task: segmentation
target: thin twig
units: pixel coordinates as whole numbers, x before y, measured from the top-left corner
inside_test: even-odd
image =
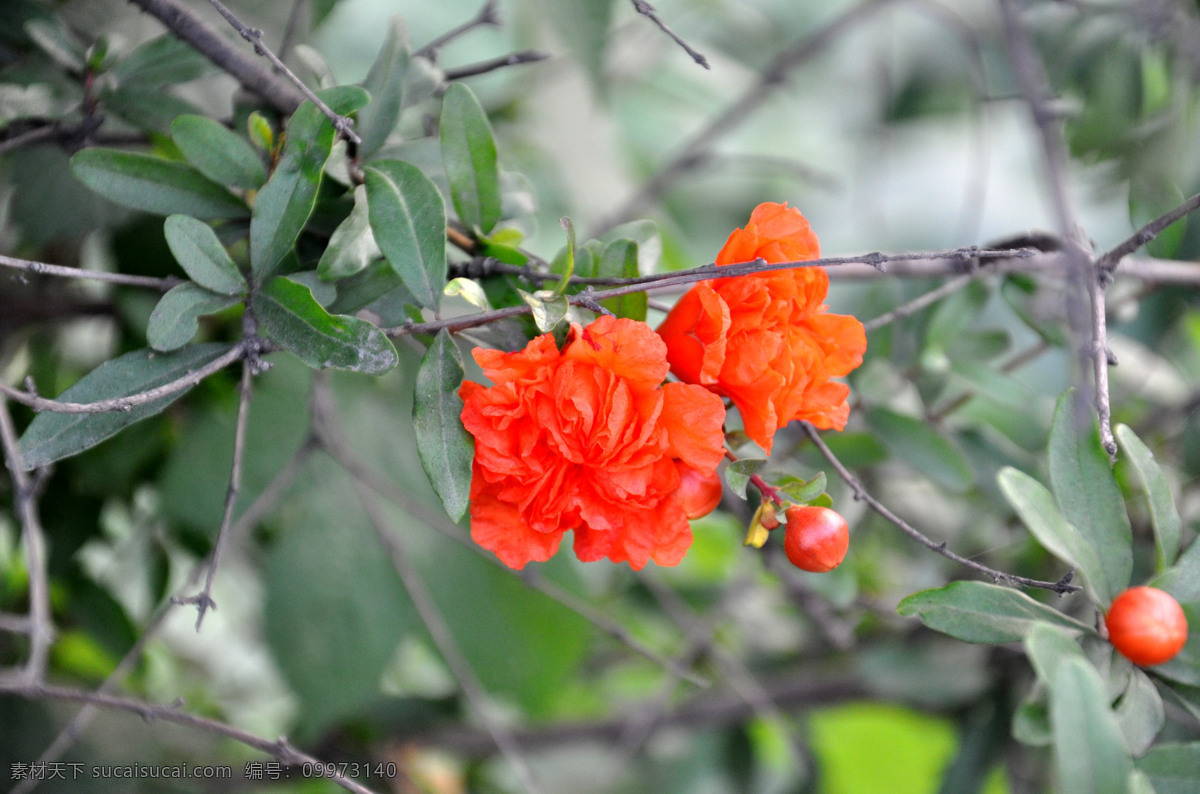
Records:
[[[474,18],[438,36],[415,51],[412,55],[427,58],[431,63],[436,63],[438,52],[442,47],[457,38],[479,27],[486,26],[497,26],[501,23],[496,10],[496,0],[486,0],[484,4]]]
[[[1114,463],[1117,449],[1111,426],[1111,411],[1107,369],[1110,361],[1106,335],[1105,298],[1108,276],[1089,252],[1067,184],[1069,157],[1061,119],[1049,106],[1050,89],[1044,66],[1035,48],[1031,33],[1021,18],[1015,0],[999,0],[1009,60],[1030,110],[1042,146],[1047,184],[1061,234],[1064,239],[1063,248],[1072,285],[1066,294],[1068,319],[1076,333],[1088,335],[1088,342],[1080,347],[1080,357],[1092,369],[1094,390],[1091,396],[1098,419],[1101,442]],[[1084,399],[1084,390],[1079,390],[1080,400]]]
[[[234,436],[234,445],[230,476],[225,499],[223,513],[212,552],[203,589],[193,596],[172,599],[173,603],[183,605],[194,604],[198,611],[195,627],[198,633],[208,608],[216,609],[216,604],[211,595],[217,570],[233,516],[234,507],[240,492],[242,466],[245,450],[245,441],[249,410],[252,394],[252,381],[254,368],[250,361],[243,360],[236,422]]]
[[[175,277],[160,278],[99,271],[93,271],[0,255],[0,266],[11,268],[31,274],[100,281],[129,286],[142,287],[165,292],[184,281]]]
[[[256,53],[269,61],[310,101],[330,120],[338,134],[356,144],[361,144],[361,139],[353,130],[353,120],[336,113],[323,101],[269,48],[262,41],[263,33],[261,29],[251,28],[242,23],[220,0],[209,0],[210,3],[227,22],[238,32],[241,37],[253,45]]]
[[[48,566],[44,531],[41,524],[37,502],[38,480],[28,475],[15,428],[5,400],[0,396],[0,442],[13,485],[14,511],[18,518],[21,528],[29,595],[29,614],[26,632],[29,638],[29,654],[20,678],[26,684],[35,684],[43,680],[54,635],[50,597]]]
[[[983,271],[977,271],[973,273],[956,276],[934,289],[929,291],[891,311],[863,323],[865,331],[869,333],[879,328],[906,317],[964,288],[977,279]]]
[[[650,19],[668,36],[674,41],[699,65],[706,69],[711,68],[705,56],[693,48],[669,27],[658,15],[655,8],[648,2],[644,0],[631,0],[636,11]]]
[[[890,263],[926,259],[947,259],[956,261],[960,270],[963,262],[975,259],[982,263],[1013,258],[1018,259],[1034,256],[1032,249],[983,250],[971,247],[953,251],[888,254],[877,252],[851,257],[829,257],[811,260],[779,263],[768,263],[762,260],[718,266],[712,263],[688,270],[654,274],[621,280],[622,286],[583,295],[568,295],[568,301],[574,305],[586,306],[592,302],[639,292],[685,286],[701,281],[744,276],[751,274],[807,267],[831,267],[866,265],[885,272]],[[411,323],[384,330],[390,337],[434,333],[444,328],[454,332],[531,312],[530,306],[522,305],[424,323]]]
[[[360,794],[372,794],[371,790],[351,778],[336,773],[337,765],[324,763],[319,759],[297,749],[284,737],[271,741],[223,722],[182,711],[175,705],[158,705],[135,699],[66,687],[42,684],[23,684],[14,682],[0,681],[0,693],[15,695],[31,700],[47,699],[89,704],[102,708],[127,712],[138,715],[147,722],[164,721],[226,737],[270,756],[287,766],[303,766],[316,774],[326,777],[346,790]]]
[[[233,76],[245,88],[261,97],[276,110],[286,115],[293,114],[305,97],[291,82],[281,78],[259,60],[245,52],[211,27],[181,0],[129,0],[156,18],[178,38],[191,46],[224,71]]]
[[[247,357],[250,346],[243,343],[232,347],[225,353],[213,361],[161,386],[129,396],[109,399],[88,403],[64,402],[46,398],[9,386],[0,380],[0,393],[37,411],[48,411],[71,414],[87,414],[129,410],[195,386],[204,379],[236,361]]]
[[[1081,590],[1080,586],[1069,584],[1069,576],[1057,582],[1051,582],[1027,578],[996,570],[950,551],[945,542],[937,543],[896,515],[866,491],[861,482],[850,473],[824,442],[816,428],[808,422],[803,421],[799,423],[819,451],[853,491],[855,499],[865,503],[911,538],[927,548],[979,573],[986,575],[996,583],[1033,588],[1048,589],[1060,595]]]
[[[545,60],[551,57],[548,53],[534,50],[526,50],[467,65],[445,70],[444,75],[446,81],[451,82],[495,71],[502,68]]]
[[[712,146],[719,138],[751,118],[756,109],[770,98],[774,89],[783,83],[789,71],[820,53],[844,32],[870,14],[886,6],[892,0],[865,0],[780,53],[764,70],[759,79],[739,98],[690,139],[616,211],[594,231],[596,236],[640,215],[681,176],[706,161]]]
[[[1145,224],[1132,235],[1100,256],[1097,261],[1097,266],[1102,275],[1111,275],[1125,257],[1153,240],[1168,227],[1200,207],[1200,192],[1187,199],[1178,206]]]
[[[61,134],[61,128],[56,124],[51,123],[43,126],[38,126],[21,133],[0,141],[0,156],[4,155],[19,148],[57,137]]]
[[[157,632],[170,610],[171,605],[169,601],[162,604],[132,646],[95,691],[100,694],[108,694],[121,682],[139,660],[146,645]],[[39,755],[36,764],[47,765],[55,761],[77,741],[99,710],[95,704],[86,703],[63,728],[47,748]],[[12,794],[26,794],[34,789],[41,780],[31,776],[12,789]]]

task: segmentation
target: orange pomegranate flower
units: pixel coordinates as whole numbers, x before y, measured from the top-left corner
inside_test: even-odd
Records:
[[[685,475],[711,476],[724,454],[724,406],[721,398],[694,384],[662,383],[668,371],[665,344],[647,324],[603,315],[585,328],[573,323],[561,352],[549,333],[535,338],[521,351],[512,353],[476,348],[472,354],[494,386],[462,383],[463,423],[475,440],[470,514],[472,538],[512,568],[521,570],[530,560],[543,561],[555,554],[566,531],[573,530],[575,555],[586,562],[606,558],[641,569],[650,559],[663,566],[679,563],[692,542],[687,516],[695,508],[680,487]]]
[[[828,275],[822,267],[804,267],[698,283],[682,296],[657,331],[666,343],[671,371],[684,382],[701,385],[731,399],[740,412],[746,433],[769,454],[776,430],[795,419],[804,419],[823,429],[843,429],[848,418],[848,385],[831,380],[846,375],[861,363],[866,346],[865,329],[855,317],[828,313],[824,304],[828,289]],[[734,230],[715,260],[717,266],[762,259],[771,264],[819,258],[819,240],[799,210],[777,203],[764,203],[755,208],[745,228]]]

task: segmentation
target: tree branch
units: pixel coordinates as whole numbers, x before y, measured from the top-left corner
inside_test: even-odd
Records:
[[[271,741],[222,722],[182,711],[175,705],[158,705],[135,699],[53,685],[39,684],[23,684],[0,681],[0,693],[11,694],[32,700],[47,699],[88,704],[101,708],[132,713],[149,722],[160,720],[223,736],[273,757],[281,763],[289,766],[306,765],[315,773],[326,777],[346,790],[360,794],[372,794],[371,790],[352,779],[336,773],[336,765],[323,763],[320,759],[298,750],[284,737]]]
[[[853,491],[855,499],[864,502],[876,512],[894,525],[911,538],[932,551],[988,577],[997,583],[1050,590],[1060,595],[1081,590],[1080,586],[1069,584],[1070,574],[1057,582],[1051,582],[1027,578],[996,570],[950,551],[945,542],[936,543],[891,511],[866,491],[861,482],[850,473],[824,442],[816,428],[810,422],[802,421],[800,425],[820,452]]]
[[[46,398],[14,388],[0,381],[0,393],[37,411],[47,411],[72,414],[87,414],[129,410],[195,386],[204,379],[236,361],[247,357],[252,346],[246,342],[232,347],[227,352],[211,362],[171,382],[147,391],[124,397],[102,400],[90,403],[64,402]]]
[[[303,101],[304,95],[290,82],[281,78],[255,58],[236,46],[211,27],[180,0],[129,0],[156,18],[177,37],[190,45],[217,66],[237,79],[243,87],[259,96],[280,113],[290,116]]]
[[[208,608],[216,609],[216,604],[211,595],[215,577],[233,518],[233,511],[240,491],[242,466],[245,450],[245,438],[252,392],[253,365],[249,360],[243,359],[241,380],[239,386],[239,401],[234,436],[234,445],[230,476],[225,499],[222,518],[217,533],[203,589],[196,595],[172,599],[172,603],[182,605],[195,604],[198,612],[195,627],[198,633]]]
[[[99,281],[128,286],[142,287],[164,292],[185,281],[175,277],[159,278],[89,270],[52,264],[0,255],[0,266],[11,268],[30,274]]]
[[[686,52],[692,58],[694,62],[706,69],[711,69],[706,57],[692,47],[670,28],[658,15],[655,8],[645,0],[632,0],[634,8],[638,13],[645,16],[657,25],[660,29]]]
[[[28,475],[6,400],[0,397],[0,442],[13,485],[14,510],[20,523],[28,582],[29,612],[25,633],[29,636],[30,651],[19,679],[28,684],[40,683],[44,676],[54,635],[45,535],[41,523],[37,503],[38,480]]]

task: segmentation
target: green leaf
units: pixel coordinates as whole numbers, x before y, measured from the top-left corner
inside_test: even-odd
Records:
[[[325,165],[331,153],[335,137],[334,125],[311,101],[305,101],[296,111],[289,122],[283,152],[267,183],[257,194],[250,229],[250,255],[253,274],[261,281],[268,277],[294,245],[314,208]],[[318,92],[318,96],[336,113],[346,115],[366,103],[369,98],[362,89],[352,86],[342,86]]]
[[[567,296],[547,290],[539,290],[531,294],[523,290],[518,290],[521,298],[531,307],[533,318],[538,329],[544,333],[549,333],[565,318],[570,307]]]
[[[1134,767],[1115,715],[1109,707],[1107,693],[1098,672],[1086,660],[1071,658],[1059,663],[1050,692],[1050,717],[1054,740],[1058,792],[1062,794],[1127,794],[1127,782]]]
[[[382,255],[370,227],[366,187],[359,185],[354,190],[354,206],[350,213],[334,231],[318,264],[317,273],[322,280],[335,281],[356,274]]]
[[[227,344],[212,343],[188,347],[174,353],[164,354],[147,349],[130,352],[102,364],[57,397],[58,401],[86,403],[131,396],[170,383],[215,360],[231,350]],[[40,467],[85,450],[116,434],[126,426],[160,412],[191,388],[190,387],[129,410],[89,414],[74,414],[43,412],[36,416],[20,440],[24,460],[29,469]]]
[[[217,294],[190,282],[186,282],[171,289],[161,298],[151,314],[147,327],[147,340],[154,349],[161,351],[171,351],[184,346],[193,338],[198,330],[198,317],[221,311],[239,303],[240,297]]]
[[[1042,546],[1060,559],[1075,567],[1086,578],[1087,584],[1094,592],[1097,601],[1107,603],[1116,593],[1109,583],[1095,550],[1078,529],[1068,522],[1059,510],[1050,491],[1035,479],[1014,468],[1004,467],[996,477],[1001,490],[1022,521]]]
[[[1128,745],[1134,756],[1142,756],[1152,745],[1165,723],[1165,714],[1163,701],[1155,684],[1142,670],[1136,667],[1132,669],[1127,688],[1116,709],[1117,718]]]
[[[1200,741],[1184,744],[1163,744],[1152,749],[1136,762],[1137,769],[1147,775],[1154,787],[1155,794],[1192,794],[1200,789]]]
[[[26,34],[33,42],[57,63],[69,70],[79,73],[84,71],[86,54],[83,46],[63,21],[56,17],[48,18],[36,18],[28,20],[23,26]]]
[[[725,470],[725,480],[734,493],[743,499],[747,498],[747,487],[752,476],[756,474],[766,466],[768,461],[760,458],[742,458],[729,464]]]
[[[501,217],[502,205],[496,147],[487,117],[472,91],[464,84],[452,83],[444,94],[439,130],[442,156],[452,201],[459,218],[468,228],[476,228],[487,235]]]
[[[249,211],[243,202],[220,185],[208,179],[189,165],[138,153],[99,148],[87,148],[75,154],[70,160],[72,172],[86,186],[109,200],[127,207],[161,215],[179,213],[203,219],[237,218],[246,216]]]
[[[1117,425],[1115,435],[1126,458],[1136,473],[1140,488],[1145,493],[1155,536],[1156,558],[1156,570],[1161,573],[1176,562],[1181,540],[1181,519],[1165,476],[1155,460],[1153,454],[1127,425]]]
[[[194,48],[173,34],[167,33],[141,44],[112,68],[112,73],[122,85],[136,85],[143,88],[160,88],[167,85],[192,81],[215,71],[216,67]]]
[[[607,246],[600,258],[596,268],[596,276],[606,278],[633,278],[639,276],[639,257],[638,244],[632,240],[617,240]],[[648,300],[646,293],[642,291],[600,301],[601,305],[619,317],[624,317],[644,322],[647,314]]]
[[[896,609],[900,615],[917,617],[930,628],[968,642],[997,643],[1020,641],[1039,623],[1048,623],[1077,631],[1091,631],[1087,626],[1013,589],[976,581],[958,581],[937,589],[920,591],[905,598]]]
[[[106,111],[128,122],[135,127],[145,131],[162,135],[169,134],[171,125],[176,117],[182,115],[196,114],[199,110],[196,105],[158,89],[146,88],[136,84],[102,91],[100,99]]]
[[[291,352],[314,369],[333,368],[372,374],[380,374],[394,367],[398,361],[395,349],[381,330],[369,322],[354,317],[329,314],[316,300],[308,287],[286,278],[277,277],[255,292],[252,299],[252,306],[261,330],[265,336]]]
[[[971,486],[974,480],[974,474],[964,455],[947,439],[925,423],[913,417],[905,416],[883,408],[874,408],[866,411],[867,422],[878,437],[889,447],[896,458],[906,462],[938,484],[953,492],[962,492]]]
[[[484,311],[489,311],[491,307],[486,293],[476,280],[464,277],[459,277],[450,280],[442,292],[447,296],[458,296],[472,305]]]
[[[371,101],[358,113],[355,128],[362,141],[358,148],[358,154],[361,159],[367,160],[382,147],[398,122],[403,105],[405,81],[409,65],[410,54],[404,38],[403,24],[397,17],[389,21],[388,30],[382,46],[363,83],[363,88],[371,95]]]
[[[782,478],[774,484],[791,500],[796,503],[803,504],[810,503],[826,493],[827,483],[826,473],[822,471],[817,473],[811,480],[807,481],[790,475]]]
[[[378,541],[342,469],[318,456],[282,503],[275,518],[278,526],[287,527],[270,546],[264,566],[264,632],[273,656],[289,686],[301,702],[299,736],[314,738],[334,723],[370,709],[380,701],[379,681],[401,638],[415,629],[414,611],[384,549]]]
[[[1188,549],[1184,551],[1174,566],[1155,578],[1150,584],[1168,592],[1181,603],[1200,601],[1200,542],[1193,540]]]
[[[171,137],[189,163],[210,179],[221,184],[253,189],[259,188],[266,182],[267,176],[261,157],[249,141],[233,132],[215,120],[200,115],[183,115],[175,118],[171,125]]]
[[[1026,652],[1039,679],[1048,686],[1054,682],[1059,665],[1067,659],[1074,658],[1086,661],[1086,657],[1081,647],[1071,634],[1059,627],[1045,622],[1038,622],[1032,626],[1023,640]]]
[[[173,255],[190,278],[205,289],[226,296],[245,295],[248,289],[245,279],[237,265],[233,261],[211,227],[201,221],[186,215],[170,215],[164,223],[164,235]]]
[[[1094,550],[1103,569],[1107,595],[1110,599],[1129,585],[1132,572],[1132,534],[1125,505],[1106,454],[1101,444],[1096,419],[1076,415],[1076,391],[1068,390],[1058,401],[1049,438],[1049,458],[1052,489],[1065,518],[1077,528]]]
[[[370,224],[377,243],[384,255],[412,294],[425,306],[437,309],[446,279],[446,263],[445,246],[446,224],[444,203],[434,183],[417,167],[399,160],[379,160],[365,167],[365,182],[368,199]]]
[[[414,398],[413,419],[417,442],[417,450],[424,468],[448,515],[457,522],[466,514],[469,498],[474,450],[474,439],[464,428],[461,418],[463,403],[457,392],[463,380],[464,370],[459,352],[448,331],[442,329],[437,335],[422,360],[417,375]]]

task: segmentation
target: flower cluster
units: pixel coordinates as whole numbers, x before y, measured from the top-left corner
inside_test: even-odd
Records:
[[[687,516],[693,511],[679,491],[683,476],[712,477],[724,454],[722,425],[726,413],[721,399],[702,387],[678,383],[662,384],[668,370],[665,344],[645,323],[603,316],[584,328],[574,323],[561,351],[550,334],[535,337],[523,351],[511,353],[476,348],[473,355],[493,384],[491,388],[465,381],[461,388],[464,425],[476,440],[471,493],[471,531],[473,539],[514,569],[554,555],[567,529],[574,531],[574,552],[584,562],[608,558],[640,570],[650,559],[661,565],[676,565],[692,543]]]
[[[553,556],[567,531],[574,532],[574,552],[584,562],[606,558],[639,569],[652,560],[663,566],[678,563],[692,543],[688,520],[712,510],[721,496],[716,469],[724,455],[725,396],[738,407],[747,434],[769,453],[775,431],[793,419],[807,419],[822,428],[843,428],[848,417],[847,386],[833,381],[861,363],[866,341],[863,326],[854,318],[825,312],[828,278],[823,268],[803,267],[699,283],[684,295],[656,332],[643,322],[602,316],[586,327],[573,324],[561,349],[549,333],[535,338],[523,350],[511,353],[476,348],[472,354],[493,386],[464,381],[462,421],[476,442],[470,495],[471,537],[514,569]],[[755,209],[746,227],[733,233],[715,261],[721,265],[760,259],[779,264],[819,257],[819,243],[802,214],[784,204],[764,204]],[[662,383],[670,370],[684,383]]]
[[[746,434],[769,454],[776,430],[796,419],[807,420],[820,429],[843,429],[848,417],[848,385],[831,380],[847,374],[860,364],[866,347],[865,329],[855,317],[828,313],[824,304],[830,282],[823,267],[800,267],[696,284],[676,304],[658,330],[667,345],[672,372],[684,382],[702,385],[730,399],[739,410]],[[731,234],[715,261],[719,266],[761,259],[773,264],[819,258],[819,242],[801,212],[784,204],[763,203],[754,210],[747,225]]]

